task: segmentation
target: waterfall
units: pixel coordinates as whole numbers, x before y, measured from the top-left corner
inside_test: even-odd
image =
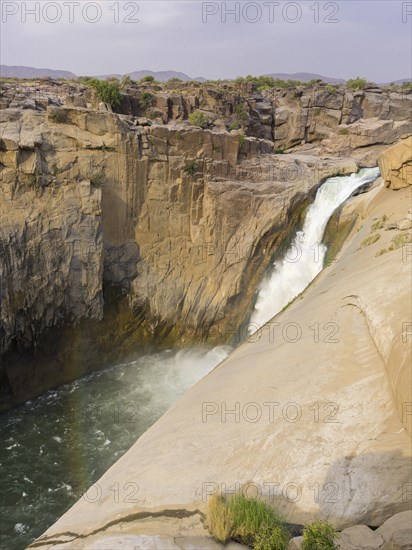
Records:
[[[379,168],[367,168],[349,176],[328,178],[317,192],[315,200],[308,209],[302,230],[297,232],[290,247],[282,260],[274,262],[270,275],[264,279],[260,287],[256,304],[249,327],[249,333],[254,332],[279,312],[292,300],[303,291],[323,268],[324,261],[327,248],[322,242],[325,229],[329,219],[333,213],[356,189],[375,180],[379,175]]]

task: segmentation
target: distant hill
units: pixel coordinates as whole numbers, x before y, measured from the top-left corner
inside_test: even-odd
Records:
[[[37,78],[44,77],[72,79],[79,78],[73,72],[43,68],[36,68],[24,66],[16,66],[0,65],[0,76],[12,78]],[[193,78],[184,73],[176,71],[160,71],[140,70],[127,73],[133,80],[139,80],[145,76],[153,76],[157,81],[162,82],[166,81],[172,78],[178,78],[183,81],[192,81],[205,82],[209,80],[201,76]],[[346,80],[337,78],[328,77],[313,73],[298,72],[300,73],[269,73],[264,76],[270,76],[276,79],[287,80],[298,80],[304,82],[319,79],[325,82],[336,84],[344,84]],[[115,77],[120,79],[126,75],[120,74],[106,74],[97,76],[95,78],[106,79]],[[383,85],[388,85],[392,83],[399,85],[405,82],[411,82],[411,78],[406,78],[380,84]]]
[[[383,85],[388,85],[392,84],[396,85],[400,85],[404,83],[408,83],[412,81],[412,79],[411,78],[408,78],[404,79],[396,80],[382,84]]]
[[[4,77],[13,78],[36,78],[45,77],[58,78],[73,79],[77,76],[73,73],[68,71],[48,69],[46,68],[37,68],[22,66],[14,66],[0,65],[0,76]]]
[[[344,84],[345,80],[343,79],[328,77],[313,73],[299,72],[301,73],[290,73],[292,74],[284,73],[271,73],[264,76],[270,76],[276,79],[285,80],[298,80],[304,82],[309,82],[310,80],[314,80],[319,79],[325,82],[336,84]]]

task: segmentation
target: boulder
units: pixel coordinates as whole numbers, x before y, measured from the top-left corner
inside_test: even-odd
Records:
[[[381,173],[387,187],[394,189],[398,189],[412,185],[412,135],[406,139],[403,139],[399,142],[385,150],[378,158],[378,162]]]
[[[340,550],[378,550],[382,545],[384,541],[382,536],[365,525],[359,525],[345,529],[340,533],[337,545]]]
[[[376,534],[382,536],[385,542],[381,548],[381,550],[412,550],[412,511],[408,511],[400,512],[389,519],[380,527],[377,529]]]
[[[406,218],[403,219],[397,222],[397,228],[400,230],[407,230],[411,228],[412,228],[412,222],[410,219]]]
[[[303,536],[298,536],[300,537],[295,537],[289,541],[288,550],[301,550],[303,541]]]

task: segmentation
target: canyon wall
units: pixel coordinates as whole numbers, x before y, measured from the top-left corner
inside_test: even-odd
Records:
[[[279,254],[319,184],[328,176],[356,171],[357,167],[376,163],[376,157],[385,143],[391,143],[412,128],[406,115],[412,95],[376,90],[354,93],[344,88],[329,93],[328,88],[264,91],[230,85],[193,85],[170,91],[157,86],[131,88],[124,92],[118,114],[97,100],[93,89],[82,85],[45,80],[2,84],[0,123],[0,285],[1,307],[0,320],[1,392],[8,407],[54,386],[141,350],[155,342],[170,345],[205,339],[218,343],[229,341],[250,312],[256,288],[275,252]],[[193,110],[201,110],[208,115],[208,130],[190,126],[186,119]],[[286,154],[276,154],[280,145],[286,147],[302,143]],[[227,131],[234,120],[240,128]],[[142,101],[149,93],[151,107]],[[350,132],[338,133],[348,126]]]

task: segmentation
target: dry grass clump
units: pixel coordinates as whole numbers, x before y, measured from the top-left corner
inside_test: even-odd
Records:
[[[215,494],[209,499],[207,511],[207,527],[214,538],[224,544],[231,539],[250,546],[255,550],[265,550],[273,548],[275,550],[286,550],[290,536],[281,519],[275,510],[262,501],[254,498],[247,498],[241,494],[231,496],[227,498],[221,495]],[[271,546],[268,546],[270,540]]]
[[[360,249],[364,248],[373,244],[379,240],[380,238],[380,234],[374,233],[363,240],[360,245]]]

